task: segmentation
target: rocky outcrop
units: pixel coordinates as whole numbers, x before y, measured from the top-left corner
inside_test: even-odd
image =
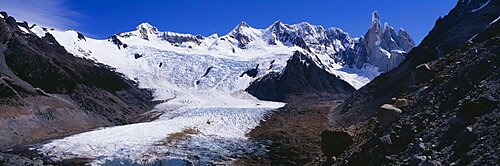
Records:
[[[267,75],[262,78],[255,81],[246,89],[246,91],[262,100],[281,101],[285,101],[291,98],[297,97],[304,98],[318,98],[343,99],[356,90],[351,85],[337,77],[320,68],[307,56],[303,53],[297,51],[288,62],[282,73],[272,73]]]
[[[394,165],[485,165],[496,163],[500,157],[500,153],[493,149],[500,149],[498,120],[500,116],[499,79],[500,31],[491,29],[498,26],[500,22],[495,21],[500,15],[500,9],[497,1],[481,0],[461,0],[448,15],[438,20],[434,28],[418,47],[412,49],[403,63],[393,70],[381,75],[364,87],[357,91],[340,106],[331,112],[330,118],[332,127],[348,130],[354,134],[354,144],[337,159],[335,164],[342,165],[379,165],[383,164]],[[375,116],[380,106],[387,103],[400,106],[402,113],[384,128],[379,128]]]
[[[153,108],[152,95],[146,90],[138,89],[135,83],[125,78],[108,67],[88,60],[78,58],[70,54],[48,33],[42,39],[31,33],[24,33],[19,29],[17,24],[13,25],[7,23],[14,21],[12,17],[0,18],[0,127],[0,150],[24,144],[84,131],[103,126],[109,126],[128,123],[128,119],[145,112]]]

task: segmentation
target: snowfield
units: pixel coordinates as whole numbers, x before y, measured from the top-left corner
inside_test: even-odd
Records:
[[[119,34],[115,36],[118,41],[111,38],[102,40],[88,38],[79,38],[76,31],[60,31],[54,30],[46,31],[37,26],[30,30],[39,36],[44,36],[47,31],[67,50],[76,56],[111,66],[130,79],[136,81],[139,87],[152,90],[155,100],[167,101],[154,108],[148,115],[156,115],[160,117],[154,121],[100,129],[75,135],[50,142],[37,149],[40,153],[56,161],[74,158],[93,158],[92,164],[99,165],[116,160],[146,164],[159,160],[174,158],[186,159],[196,163],[204,162],[227,163],[243,154],[265,154],[264,146],[249,141],[245,135],[259,123],[270,112],[284,106],[284,103],[260,101],[244,91],[252,82],[272,72],[281,72],[294,51],[305,51],[301,48],[283,43],[272,45],[267,44],[266,40],[273,37],[268,31],[240,25],[233,30],[251,37],[252,41],[246,45],[244,49],[235,46],[238,41],[228,35],[220,37],[216,35],[201,38],[196,36],[169,32],[160,32],[149,24],[145,23],[138,26],[136,31]],[[356,88],[360,88],[378,75],[377,68],[367,66],[362,69],[347,68],[335,63],[328,55],[315,55],[315,61],[327,71],[338,76]],[[255,68],[259,72],[253,77],[241,73]],[[344,47],[338,42],[338,50]],[[177,39],[185,42],[176,43]]]

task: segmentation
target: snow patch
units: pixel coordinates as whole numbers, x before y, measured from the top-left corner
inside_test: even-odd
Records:
[[[475,9],[472,9],[471,12],[474,13],[482,9],[487,6],[490,2],[492,0],[488,0],[488,1],[484,3],[479,7]]]
[[[408,52],[401,50],[392,50],[390,51],[396,53],[401,54],[405,54]]]
[[[30,33],[29,30],[28,30],[25,28],[21,26],[18,26],[24,33],[29,34]]]
[[[389,60],[391,57],[391,53],[384,49],[379,47],[379,49],[385,56],[386,54],[386,56]]]
[[[496,19],[489,23],[490,26],[497,22],[499,19],[500,21],[500,16],[496,18]]]

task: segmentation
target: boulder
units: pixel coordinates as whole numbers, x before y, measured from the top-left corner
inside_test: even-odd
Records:
[[[351,135],[346,132],[340,131],[330,131],[326,130],[321,133],[321,149],[325,156],[329,158],[334,157],[332,156],[337,156],[343,153],[349,146],[353,144],[353,141]]]
[[[393,106],[393,105],[387,104],[382,105],[377,113],[377,120],[380,124],[382,126],[386,127],[393,123],[393,122],[397,120],[402,112],[399,108]]]

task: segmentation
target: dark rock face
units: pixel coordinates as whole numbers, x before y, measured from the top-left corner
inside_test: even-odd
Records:
[[[246,91],[262,100],[281,101],[285,101],[290,98],[294,97],[311,98],[315,98],[322,97],[336,99],[343,99],[356,90],[346,82],[329,73],[315,65],[315,63],[307,56],[299,52],[295,52],[292,58],[288,61],[283,73],[272,73],[252,83],[246,90]]]
[[[138,53],[135,53],[134,56],[135,59],[139,59],[140,58],[144,56]]]
[[[204,38],[200,36],[186,35],[181,35],[171,34],[167,32],[168,33],[164,33],[161,37],[163,38],[162,39],[174,44],[181,44],[185,42],[193,42],[199,45],[200,44],[203,42],[201,40]]]
[[[8,15],[6,12],[2,11],[1,10],[0,15],[1,15],[5,18],[9,16]]]
[[[499,57],[500,53],[500,31],[490,29],[497,27],[500,22],[494,22],[500,15],[500,7],[498,1],[478,0],[471,1],[459,1],[454,9],[445,17],[437,21],[436,26],[424,40],[421,45],[413,49],[402,64],[393,70],[378,77],[366,86],[357,91],[340,106],[331,112],[331,118],[332,126],[348,130],[358,137],[353,138],[355,143],[337,159],[336,164],[343,165],[355,165],[359,164],[378,165],[384,164],[391,165],[425,164],[460,165],[488,165],[499,162],[500,154],[496,149],[500,148],[499,136],[500,101],[499,97],[500,81]],[[402,112],[398,119],[384,128],[380,128],[373,118],[378,108],[385,103],[392,103],[400,105]],[[489,2],[483,9],[473,12],[472,9],[476,9]],[[399,101],[395,98],[408,100],[408,102]]]
[[[116,46],[117,44],[117,46],[120,50],[123,45],[123,48],[126,48],[126,44],[125,46],[124,44],[121,40],[120,41],[116,35],[114,35],[110,37],[109,40],[110,41],[114,43]]]
[[[257,76],[258,72],[258,70],[259,64],[256,64],[258,65],[254,68],[246,71],[241,74],[240,77],[244,77],[242,76],[247,75],[250,77],[255,78]]]
[[[85,40],[86,42],[86,39],[84,35],[82,33],[78,32],[77,33],[77,38],[81,40]]]
[[[128,80],[108,67],[101,64],[95,64],[88,60],[77,58],[69,53],[49,34],[41,39],[35,35],[22,33],[17,26],[8,23],[10,19],[0,19],[0,125],[5,127],[0,128],[0,150],[15,146],[77,132],[82,132],[94,128],[128,123],[128,119],[151,109],[154,104],[150,92],[137,88],[134,82]]]
[[[204,75],[201,76],[203,77],[207,76],[213,67],[212,65],[211,67],[207,68],[206,73],[205,71]]]

